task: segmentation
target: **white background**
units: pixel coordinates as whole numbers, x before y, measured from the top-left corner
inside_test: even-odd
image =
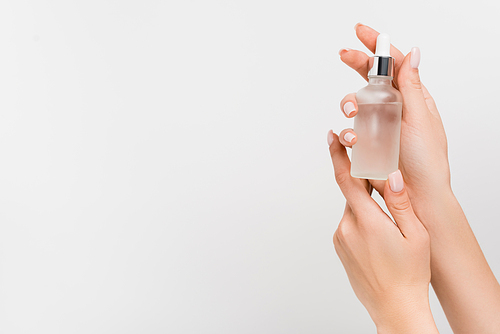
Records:
[[[500,91],[498,2],[412,1],[83,1],[8,1],[0,3],[0,333],[376,333],[370,317],[353,293],[330,240],[343,212],[344,200],[334,180],[326,142],[327,130],[339,131],[353,124],[340,114],[340,98],[365,86],[364,81],[338,59],[338,50],[345,47],[365,50],[354,34],[353,26],[359,21],[391,35],[393,43],[406,53],[414,46],[422,48],[421,77],[437,101],[447,131],[454,189],[496,276],[500,277],[498,196],[500,160],[499,108],[496,99]],[[452,333],[434,295],[430,295],[435,318],[442,333]]]

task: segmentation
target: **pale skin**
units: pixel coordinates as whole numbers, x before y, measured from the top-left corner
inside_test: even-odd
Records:
[[[334,166],[336,179],[347,201],[343,217],[333,237],[334,246],[345,268],[354,291],[369,313],[376,325],[378,334],[399,333],[438,333],[430,309],[428,297],[431,276],[430,259],[430,241],[428,233],[413,211],[400,171],[391,175],[391,187],[388,180],[384,186],[385,200],[388,208],[397,223],[397,227],[393,222],[370,196],[366,180],[357,179],[350,177],[350,162],[345,148],[340,142],[337,136],[331,133],[330,152]]]
[[[451,189],[446,136],[435,102],[420,80],[418,69],[420,53],[417,48],[405,56],[392,45],[390,54],[396,59],[396,73],[393,82],[403,95],[403,113],[401,135],[399,168],[405,183],[403,191],[407,196],[410,210],[406,214],[407,218],[415,215],[414,226],[422,226],[425,233],[406,234],[397,217],[392,213],[396,222],[407,240],[416,248],[424,247],[423,234],[428,236],[428,260],[424,251],[414,252],[414,248],[393,244],[405,251],[398,253],[409,261],[423,262],[429,260],[430,280],[451,326],[455,334],[476,333],[500,333],[500,287],[485,258],[462,210]],[[420,332],[431,333],[433,323],[428,306],[427,290],[422,298],[423,280],[416,284],[408,279],[405,289],[388,289],[392,292],[387,294],[380,290],[388,288],[380,281],[380,289],[363,279],[376,264],[381,266],[379,277],[393,278],[383,275],[392,266],[402,270],[403,260],[390,257],[380,263],[369,259],[381,244],[372,234],[366,233],[365,226],[379,225],[388,218],[370,211],[376,209],[373,204],[368,204],[368,186],[360,187],[363,181],[338,172],[338,167],[346,173],[348,163],[338,151],[356,144],[356,135],[352,129],[345,129],[337,136],[329,131],[328,140],[337,178],[347,201],[346,210],[334,238],[336,249],[345,267],[354,289],[374,320],[380,332],[399,332],[388,327],[391,321],[382,319],[396,319],[393,314],[398,314],[398,326],[405,326],[404,333]],[[344,49],[339,52],[342,61],[367,80],[369,55],[361,51]],[[358,24],[355,29],[357,37],[373,53],[378,32],[367,26]],[[399,314],[390,306],[400,299],[405,301],[425,323],[414,324],[411,316]],[[395,196],[387,182],[370,180],[371,185],[383,196],[390,211]],[[356,115],[357,109],[355,94],[349,94],[341,102],[341,108],[350,119]],[[356,239],[346,239],[339,251],[338,242],[344,225],[357,227],[348,231],[356,234]],[[381,234],[385,241],[395,242],[388,226]],[[427,272],[423,265],[412,267],[414,271]],[[369,267],[361,264],[373,263]],[[360,207],[356,212],[354,206]]]

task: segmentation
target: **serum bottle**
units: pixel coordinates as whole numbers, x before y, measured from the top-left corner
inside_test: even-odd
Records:
[[[370,70],[368,74],[369,84],[357,92],[356,97],[358,112],[354,120],[354,129],[358,138],[352,149],[351,162],[351,176],[365,179],[386,180],[388,175],[398,169],[402,110],[402,94],[392,86],[394,71],[394,59],[390,55],[390,37],[386,34],[380,34],[377,39],[376,50],[374,57],[370,58],[369,65]]]

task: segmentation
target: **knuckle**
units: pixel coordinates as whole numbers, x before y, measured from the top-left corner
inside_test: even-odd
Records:
[[[335,233],[334,236],[333,241],[334,248],[337,254],[342,261],[342,255],[341,257],[342,251],[342,247],[338,239],[338,238],[335,237]]]
[[[391,204],[391,208],[396,211],[399,212],[406,212],[411,211],[411,205],[409,201],[407,200],[399,200],[401,201],[396,201],[392,203]]]
[[[350,179],[350,175],[348,171],[346,170],[338,170],[338,168],[335,172],[335,178],[338,185],[342,187],[344,185],[348,183]]]
[[[419,78],[418,77],[412,77],[407,80],[403,80],[401,84],[400,83],[400,88],[402,89],[421,90],[422,88],[421,82]]]
[[[334,235],[334,238],[336,235],[337,242],[341,241],[345,241],[348,239],[351,232],[351,228],[350,230],[348,223],[347,225],[344,221],[341,221]]]
[[[337,249],[339,245],[339,241],[337,231],[337,229],[333,235],[333,243],[336,249]]]
[[[417,79],[415,80],[410,80],[409,85],[411,89],[416,90],[421,90],[421,82]]]

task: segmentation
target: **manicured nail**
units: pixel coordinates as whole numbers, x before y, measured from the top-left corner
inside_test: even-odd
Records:
[[[344,140],[345,140],[350,143],[351,143],[354,138],[356,137],[353,133],[349,132],[346,132],[344,136]]]
[[[410,64],[411,68],[417,69],[419,65],[420,61],[420,50],[418,47],[414,47],[411,49],[411,53]]]
[[[344,113],[348,116],[350,116],[351,113],[356,110],[356,109],[353,103],[351,102],[346,102],[343,108]]]
[[[355,32],[356,31],[358,27],[364,25],[360,23],[357,23],[354,28]]]
[[[332,146],[330,145],[332,144],[334,139],[333,132],[332,130],[329,130],[327,136],[327,140],[328,146]]]
[[[393,192],[397,193],[403,190],[404,186],[404,183],[402,175],[399,169],[389,175],[389,183],[390,187]]]
[[[339,56],[342,56],[342,54],[344,51],[347,52],[351,50],[352,49],[346,48],[342,48],[344,49],[340,49],[339,52]]]

